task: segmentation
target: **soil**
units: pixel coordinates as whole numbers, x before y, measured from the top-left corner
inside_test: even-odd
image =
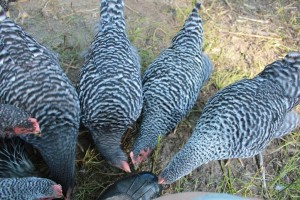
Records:
[[[300,2],[288,0],[274,1],[269,0],[261,1],[256,0],[222,1],[208,0],[203,2],[203,7],[200,12],[203,18],[205,36],[204,51],[209,55],[214,63],[216,71],[238,69],[253,75],[262,70],[265,65],[283,56],[290,50],[300,50]],[[99,18],[99,0],[21,0],[20,3],[13,3],[10,10],[12,18],[39,41],[59,54],[62,67],[75,85],[80,67],[83,62],[82,54],[88,47],[93,38],[95,31],[95,26]],[[125,11],[127,30],[130,40],[138,48],[142,61],[142,71],[144,71],[148,64],[169,44],[171,39],[180,28],[184,20],[192,7],[192,2],[187,0],[125,0]],[[200,167],[184,178],[170,186],[165,186],[163,193],[172,193],[184,191],[230,192],[263,198],[267,198],[262,190],[260,173],[254,158],[243,159],[243,165],[233,158],[225,167],[224,162],[214,161]],[[87,130],[82,127],[80,130],[76,164],[77,168],[77,190],[75,196],[79,199],[93,199],[99,195],[105,187],[125,174],[119,170],[112,168],[101,159],[94,147]],[[205,103],[217,90],[217,86],[211,80],[203,89],[197,102],[192,111],[174,131],[162,140],[157,159],[153,156],[138,169],[158,173],[169,162],[172,157],[186,142]],[[283,140],[274,140],[264,152],[265,165],[267,174],[267,180],[271,183],[285,163],[287,158],[295,155],[298,150],[297,145],[283,146],[290,138]],[[133,137],[127,134],[124,140],[124,150],[129,152]],[[281,176],[283,182],[288,184],[298,179],[290,174]],[[132,129],[131,134],[137,135],[138,125]],[[227,175],[233,179],[233,183],[226,179]],[[276,185],[272,185],[269,189],[273,190]],[[250,183],[249,185],[245,190],[245,183]],[[299,191],[295,196],[299,195]]]

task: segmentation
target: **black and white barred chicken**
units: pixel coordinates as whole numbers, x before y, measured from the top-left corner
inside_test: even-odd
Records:
[[[128,39],[125,29],[125,21],[123,12],[124,8],[124,4],[122,0],[101,0],[101,18],[99,22],[99,30],[94,39],[85,58],[85,63],[81,69],[78,86],[78,92],[81,106],[82,118],[82,122],[89,130],[96,146],[98,150],[108,163],[124,170],[130,172],[127,155],[122,151],[120,145],[122,136],[131,125],[136,121],[140,114],[142,107],[142,90],[139,59],[136,51]]]
[[[1,139],[0,146],[0,199],[11,199],[24,200],[47,199],[54,199],[63,197],[62,189],[61,185],[57,184],[53,181],[45,178],[40,178],[41,174],[34,165],[29,158],[27,153],[25,149],[25,142],[21,140],[17,137]]]
[[[185,22],[182,28],[172,40],[171,46],[161,53],[148,68],[142,78],[144,103],[142,113],[142,120],[139,135],[133,146],[130,156],[133,163],[137,165],[147,158],[148,154],[155,148],[159,136],[163,136],[175,128],[178,123],[185,117],[192,108],[198,98],[200,90],[204,84],[209,78],[213,69],[213,65],[207,56],[202,52],[203,36],[202,20],[199,14],[201,3],[196,3],[195,7]]]
[[[30,117],[29,114],[24,111],[14,106],[7,104],[0,104],[0,137],[8,137],[17,136],[21,134],[39,134],[40,132],[39,124],[37,123],[37,119]]]
[[[65,194],[72,191],[74,184],[75,160],[75,147],[78,133],[80,108],[78,96],[75,89],[59,65],[57,56],[48,49],[40,44],[32,37],[5,15],[4,11],[1,6],[0,13],[0,103],[13,105],[30,113],[37,119],[41,129],[42,137],[38,137],[34,135],[19,136],[25,141],[32,145],[39,151],[49,168],[50,174],[50,178],[62,185]]]
[[[5,200],[28,200],[45,199],[50,200],[60,198],[64,197],[63,196],[62,189],[61,185],[57,184],[53,181],[48,179],[32,177],[29,177],[25,178],[0,178],[0,199]]]
[[[159,176],[159,182],[169,184],[188,174],[196,168],[210,161],[232,158],[241,158],[250,157],[261,153],[266,147],[272,139],[281,137],[290,132],[299,125],[300,119],[296,111],[291,110],[299,103],[300,97],[300,52],[290,52],[282,60],[278,60],[269,65],[259,74],[251,79],[245,79],[232,84],[218,92],[206,103],[201,116],[196,125],[191,136],[185,145],[172,159]]]

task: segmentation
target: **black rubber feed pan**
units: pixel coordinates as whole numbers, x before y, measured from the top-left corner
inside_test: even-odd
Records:
[[[143,172],[136,174],[125,177],[117,181],[106,189],[98,198],[97,200],[149,200],[155,198],[159,196],[161,192],[161,185],[158,184],[158,180],[157,176],[150,172]]]

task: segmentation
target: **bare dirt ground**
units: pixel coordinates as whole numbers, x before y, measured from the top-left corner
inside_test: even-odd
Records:
[[[247,77],[252,77],[264,68],[264,66],[285,55],[289,51],[294,50],[300,51],[300,0],[282,0],[271,1],[245,0],[227,1],[205,0],[201,11],[204,25],[204,50],[211,58],[215,66],[215,70],[211,79],[203,89],[195,106],[186,119],[167,137],[162,140],[158,148],[150,159],[138,169],[159,173],[172,157],[184,144],[189,137],[193,127],[206,101],[219,89],[237,80]],[[200,167],[187,176],[173,184],[165,187],[163,193],[172,193],[186,191],[201,191],[224,192],[267,199],[300,199],[300,157],[299,153],[300,145],[300,132],[298,128],[294,133],[272,142],[264,152],[267,184],[267,190],[262,189],[260,172],[253,158],[243,159],[243,165],[236,160],[232,160],[225,166],[223,162],[213,161]],[[99,18],[99,0],[28,0],[15,3],[11,6],[11,14],[12,18],[39,41],[59,54],[61,65],[71,80],[75,84],[83,59],[81,55],[88,47],[93,38],[95,25]],[[141,58],[143,71],[159,53],[163,49],[167,47],[172,37],[181,27],[193,5],[192,1],[184,0],[125,0],[125,12],[128,34],[131,41],[137,48]],[[77,169],[77,189],[75,195],[77,199],[95,199],[107,185],[125,174],[121,171],[109,166],[98,154],[94,147],[87,131],[83,127],[80,131],[76,165]],[[124,141],[124,149],[129,153],[132,139],[137,133],[137,128],[132,130],[132,135],[126,134]]]

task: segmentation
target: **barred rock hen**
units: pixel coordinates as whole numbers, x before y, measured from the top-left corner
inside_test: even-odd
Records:
[[[38,134],[40,133],[39,124],[38,124],[36,119],[35,118],[31,118],[24,110],[19,109],[16,107],[11,105],[5,104],[0,104],[0,137],[7,137],[16,136],[22,134]]]
[[[59,185],[52,181],[48,179],[38,178],[34,177],[30,177],[28,178],[8,178],[6,179],[0,178],[0,199],[5,200],[26,200],[47,199],[51,200],[49,199],[61,198],[63,197],[61,185]]]
[[[50,180],[30,176],[40,176],[40,173],[38,172],[29,158],[24,148],[24,142],[17,137],[11,138],[5,138],[1,140],[0,145],[0,199],[22,199],[20,200],[47,198],[47,199],[62,198],[62,190],[61,186]]]
[[[67,77],[60,67],[56,55],[40,44],[11,20],[5,16],[3,9],[1,7],[0,14],[0,34],[1,38],[0,49],[0,102],[16,106],[30,113],[38,120],[43,136],[39,137],[32,135],[27,135],[21,138],[38,149],[49,168],[51,174],[50,178],[63,185],[64,192],[71,191],[74,184],[75,152],[75,148],[79,125],[79,116],[80,112],[78,96]]]
[[[162,52],[148,68],[142,78],[144,103],[142,113],[142,121],[139,136],[135,142],[130,156],[134,164],[138,164],[147,158],[147,156],[156,146],[158,137],[166,135],[169,132],[183,119],[192,108],[196,101],[200,91],[205,82],[209,79],[213,69],[212,63],[207,56],[203,54],[202,49],[203,32],[202,25],[202,20],[198,13],[201,5],[198,2],[185,22],[183,27],[173,39],[170,47]]]
[[[160,174],[160,183],[171,183],[186,175],[199,166],[213,160],[218,160],[232,158],[241,158],[250,157],[255,155],[261,153],[268,144],[274,138],[278,138],[292,131],[299,123],[300,119],[297,113],[291,109],[299,103],[300,95],[300,52],[289,52],[284,59],[275,61],[271,64],[267,65],[263,71],[252,79],[245,79],[228,86],[217,93],[207,102],[190,138],[183,148],[176,154],[164,170]]]
[[[122,136],[129,126],[134,123],[140,114],[142,106],[142,90],[140,74],[140,67],[138,55],[128,39],[125,30],[125,24],[123,11],[124,7],[123,1],[119,0],[101,0],[101,18],[99,24],[100,29],[91,45],[87,55],[85,59],[85,63],[81,70],[79,82],[77,88],[81,105],[82,119],[83,124],[89,129],[97,149],[110,164],[126,171],[130,173],[130,168],[127,161],[127,157],[121,149],[120,145]]]

